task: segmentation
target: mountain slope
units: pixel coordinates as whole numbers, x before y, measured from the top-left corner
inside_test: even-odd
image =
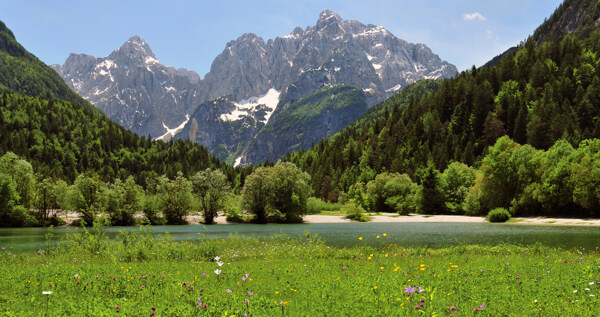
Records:
[[[48,99],[60,99],[80,104],[88,107],[92,107],[85,100],[75,93],[62,81],[60,76],[37,58],[26,50],[17,42],[15,36],[9,28],[0,20],[0,82],[6,88],[32,96],[42,97]]]
[[[69,89],[55,71],[45,65],[19,45],[12,33],[1,23],[0,65],[9,71],[0,73],[0,85],[7,87],[0,94],[0,156],[9,150],[27,159],[34,167],[36,171],[46,177],[61,178],[72,181],[78,173],[89,171],[97,172],[106,181],[133,175],[138,183],[144,184],[147,179],[163,174],[173,177],[179,170],[186,175],[208,167],[219,167],[233,180],[236,172],[230,167],[220,162],[203,147],[188,141],[180,141],[168,144],[163,142],[154,142],[144,137],[140,137],[111,121],[103,114]]]
[[[587,36],[575,29],[572,35],[565,35],[541,42],[534,41],[533,37],[516,49],[508,52],[492,67],[487,66],[463,72],[454,78],[441,81],[438,89],[424,94],[406,90],[398,95],[406,94],[389,111],[376,110],[383,115],[351,126],[330,139],[321,142],[310,150],[293,153],[285,158],[300,166],[311,175],[315,192],[320,193],[325,179],[338,186],[337,190],[348,191],[356,182],[366,182],[382,171],[407,173],[415,178],[419,171],[432,162],[441,171],[451,160],[477,165],[479,160],[499,137],[505,135],[522,144],[528,144],[539,149],[547,149],[561,138],[575,145],[585,139],[600,137],[600,50],[600,29],[592,30]],[[568,1],[570,10],[584,16],[572,16],[577,21],[595,20],[598,8],[595,1]],[[563,16],[564,9],[560,9],[547,21],[562,21],[554,15]],[[549,39],[550,33],[542,33],[540,38]]]
[[[347,85],[337,85],[322,88],[310,95],[294,102],[284,110],[274,113],[267,126],[263,128],[242,152],[237,163],[262,162],[266,160],[275,161],[289,152],[305,149],[325,138],[329,137],[351,123],[368,109],[364,93],[355,87]]]
[[[326,85],[350,84],[363,91],[368,106],[373,106],[411,83],[426,78],[448,78],[456,74],[456,67],[442,60],[423,44],[412,44],[399,39],[381,26],[365,25],[357,21],[345,20],[332,11],[324,10],[315,25],[304,29],[297,27],[288,35],[266,41],[254,34],[248,33],[228,43],[222,53],[217,56],[205,78],[161,65],[145,41],[135,36],[107,57],[99,58],[81,54],[72,54],[62,66],[54,66],[70,87],[100,108],[113,120],[136,132],[167,139],[179,131],[177,138],[190,138],[206,146],[220,158],[232,161],[253,140],[263,124],[266,128],[280,101],[283,106],[308,96]],[[293,148],[274,149],[262,156],[249,152],[244,162],[260,163],[262,159],[277,157],[273,153],[286,153]],[[325,136],[324,131],[333,131],[331,126],[325,129],[310,131],[305,140],[317,140]],[[189,130],[199,133],[190,135]]]
[[[147,43],[135,35],[107,57],[99,58],[83,54],[71,54],[62,66],[52,65],[71,88],[95,105],[114,121],[128,129],[143,135],[150,134],[155,138],[164,134],[168,129],[178,126],[201,100],[200,93],[200,78],[196,73],[181,69],[177,70],[171,67],[167,67],[158,61]]]
[[[585,37],[595,30],[600,26],[600,2],[593,0],[565,0],[552,15],[552,16],[536,29],[533,35],[533,39],[538,43],[562,37],[562,36],[576,34]]]

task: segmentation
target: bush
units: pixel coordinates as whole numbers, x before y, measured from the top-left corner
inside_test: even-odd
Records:
[[[351,202],[345,206],[340,210],[346,214],[346,218],[356,221],[363,222],[367,222],[371,220],[371,218],[361,206],[353,202]]]
[[[489,212],[487,216],[487,220],[490,222],[504,222],[508,221],[511,217],[510,213],[504,208],[495,208]]]
[[[165,225],[166,221],[160,214],[158,208],[158,204],[156,196],[145,196],[142,203],[142,209],[145,216],[145,221],[143,222],[153,225]]]
[[[337,203],[326,202],[318,198],[314,197],[309,197],[307,200],[307,213],[310,214],[317,214],[323,211],[339,211],[342,207],[342,205]]]
[[[226,216],[226,221],[231,222],[241,223],[245,221],[242,210],[241,206],[242,200],[241,196],[232,194],[228,196],[225,200],[224,204],[224,208]]]

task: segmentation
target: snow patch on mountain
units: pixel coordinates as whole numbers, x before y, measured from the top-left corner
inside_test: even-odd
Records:
[[[399,84],[395,86],[385,90],[388,93],[397,91],[401,89],[402,87],[403,86]]]
[[[238,102],[234,102],[236,109],[229,113],[223,114],[219,117],[223,121],[236,121],[241,119],[245,116],[249,116],[259,105],[265,105],[269,109],[265,117],[264,123],[267,123],[271,115],[277,106],[281,92],[271,87],[265,94],[257,97],[251,97],[247,99],[242,100]]]
[[[154,140],[157,140],[168,141],[171,139],[178,133],[183,129],[188,122],[191,116],[187,115],[186,116],[186,120],[180,124],[180,125],[173,129],[170,129],[163,121],[162,125],[166,131],[166,133],[159,137]]]

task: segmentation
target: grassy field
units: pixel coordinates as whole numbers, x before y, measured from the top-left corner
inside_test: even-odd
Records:
[[[386,233],[371,237],[356,235],[357,247],[335,248],[326,246],[315,236],[295,237],[278,236],[265,240],[250,240],[235,236],[220,240],[202,239],[179,242],[171,240],[168,235],[158,239],[153,239],[151,230],[145,229],[140,232],[123,234],[119,242],[106,240],[102,232],[74,234],[57,246],[31,254],[13,254],[9,246],[3,246],[0,258],[0,316],[70,315],[187,316],[203,315],[226,316],[342,316],[406,316],[473,316],[534,315],[563,316],[600,315],[599,254],[550,249],[545,247],[489,246],[466,245],[444,249],[408,248],[392,245],[382,248],[373,248],[360,245],[370,239],[386,239]]]

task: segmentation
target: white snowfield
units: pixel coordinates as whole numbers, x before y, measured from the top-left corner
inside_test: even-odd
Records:
[[[168,141],[171,139],[178,133],[182,130],[189,121],[190,117],[189,115],[186,115],[186,120],[176,127],[177,128],[170,129],[163,121],[162,124],[164,128],[167,132],[161,136],[155,139],[156,140]]]
[[[234,102],[236,109],[230,113],[221,115],[220,119],[224,121],[236,121],[241,119],[246,116],[249,116],[260,105],[264,105],[270,110],[268,110],[263,123],[267,123],[271,115],[277,106],[279,99],[280,95],[280,91],[278,91],[273,88],[271,88],[263,95],[242,100],[238,102]]]

